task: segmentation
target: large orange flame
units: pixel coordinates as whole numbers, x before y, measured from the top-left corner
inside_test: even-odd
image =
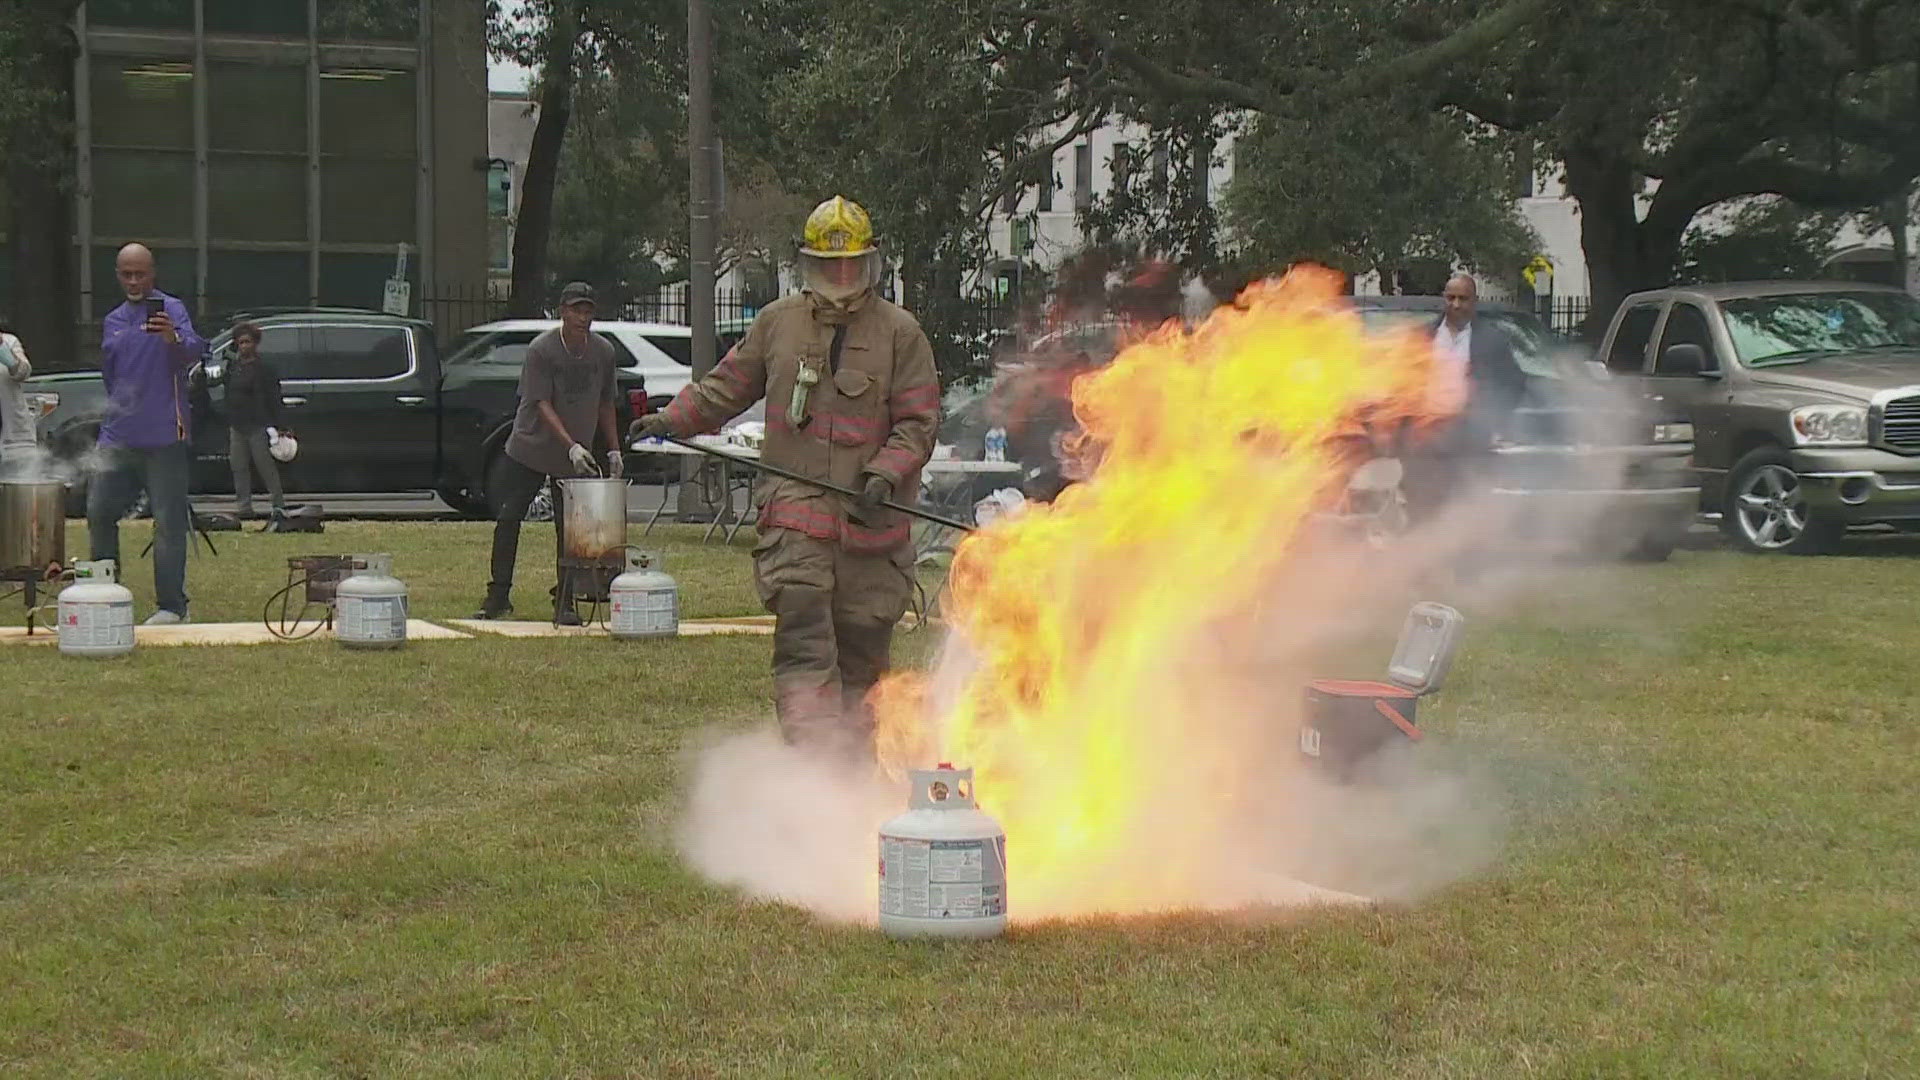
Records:
[[[883,758],[892,766],[923,765],[937,757],[974,766],[983,803],[1008,833],[1012,901],[1019,915],[1140,911],[1241,899],[1221,896],[1219,841],[1267,768],[1249,755],[1267,725],[1258,702],[1298,696],[1297,685],[1249,689],[1236,681],[1222,647],[1286,569],[1312,516],[1337,500],[1355,464],[1351,438],[1367,423],[1428,422],[1450,409],[1433,392],[1433,350],[1417,333],[1388,341],[1364,333],[1359,318],[1340,300],[1337,274],[1312,267],[1257,284],[1190,333],[1172,325],[1148,336],[1072,386],[1073,407],[1098,470],[1090,481],[968,537],[955,557],[949,615],[969,658],[959,671],[896,677],[876,695]]]

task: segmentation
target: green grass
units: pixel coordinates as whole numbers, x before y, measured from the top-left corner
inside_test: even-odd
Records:
[[[325,643],[288,647],[144,649],[120,662],[79,662],[38,647],[0,650],[9,699],[0,748],[0,1068],[28,1075],[519,1076],[1906,1076],[1920,1073],[1913,1009],[1920,1000],[1920,738],[1912,710],[1920,698],[1920,567],[1911,547],[1865,543],[1843,558],[1793,560],[1686,551],[1660,567],[1591,567],[1495,619],[1476,611],[1448,692],[1421,715],[1440,748],[1495,777],[1510,805],[1513,832],[1497,867],[1416,904],[1261,921],[1193,915],[1022,926],[988,946],[900,944],[709,886],[682,867],[670,848],[686,739],[712,723],[754,723],[766,714],[766,638],[417,642],[396,653],[350,654]],[[423,615],[465,615],[485,578],[483,526],[346,524],[318,537],[241,537],[191,565],[196,620],[251,619],[291,553],[390,550]],[[745,546],[700,548],[679,537],[665,548],[692,615],[754,612]],[[523,547],[521,602],[545,591],[543,533],[530,526]],[[903,658],[924,655],[928,637],[905,635]]]
[[[261,620],[267,599],[288,582],[287,559],[294,556],[387,552],[394,556],[394,574],[409,586],[410,611],[419,619],[469,618],[480,606],[489,576],[492,526],[486,523],[329,521],[323,534],[269,534],[250,523],[244,532],[211,534],[217,555],[196,538],[189,560],[187,588],[194,622],[251,622]],[[663,554],[664,568],[681,585],[684,618],[704,618],[763,613],[750,577],[751,528],[741,532],[732,545],[699,541],[705,526],[662,526],[643,539],[637,526],[629,531],[635,545]],[[552,615],[547,591],[554,581],[554,541],[551,523],[528,523],[523,528],[516,563],[514,598],[517,617],[538,620]],[[141,618],[153,609],[152,562],[141,554],[152,534],[150,521],[129,521],[122,526],[123,581],[134,593]],[[89,552],[85,522],[69,521],[66,541],[68,559],[85,558]],[[0,625],[22,625],[24,607],[17,598],[0,602]],[[0,591],[11,590],[12,583],[0,583]]]

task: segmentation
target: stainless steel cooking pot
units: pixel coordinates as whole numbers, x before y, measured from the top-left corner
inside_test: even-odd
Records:
[[[564,502],[563,525],[566,557],[580,559],[620,558],[627,541],[627,481],[623,478],[571,478],[560,480]]]
[[[0,481],[0,573],[16,574],[25,571],[44,572],[49,566],[65,563],[65,491],[62,483],[55,481],[38,482]]]

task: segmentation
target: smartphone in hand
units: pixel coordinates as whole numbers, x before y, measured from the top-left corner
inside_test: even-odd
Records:
[[[165,302],[163,298],[156,296],[150,295],[145,298],[146,318],[144,329],[151,334],[161,332],[152,324],[155,317],[165,313]]]

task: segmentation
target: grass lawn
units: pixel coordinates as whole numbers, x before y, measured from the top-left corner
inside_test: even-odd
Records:
[[[1845,557],[1789,561],[1699,550],[1653,567],[1592,567],[1495,618],[1476,611],[1446,695],[1420,715],[1437,740],[1499,776],[1515,825],[1498,866],[1412,906],[1326,911],[1268,921],[1193,915],[1021,926],[990,945],[900,944],[709,886],[681,867],[670,842],[687,737],[716,723],[755,723],[765,716],[767,638],[415,642],[397,653],[351,654],[331,645],[145,649],[121,662],[71,661],[44,647],[0,650],[9,697],[0,742],[0,1069],[29,1075],[598,1076],[1920,1076],[1920,833],[1918,557],[1899,541],[1859,544]],[[422,616],[465,616],[484,584],[485,526],[341,523],[319,537],[223,536],[189,568],[196,621],[252,619],[293,553],[390,550]],[[691,616],[755,612],[744,546],[701,548],[680,534],[663,545]],[[530,526],[522,546],[521,611],[544,598],[548,534]],[[129,577],[145,608],[151,576],[142,562]],[[924,656],[928,636],[904,635],[903,659]]]

